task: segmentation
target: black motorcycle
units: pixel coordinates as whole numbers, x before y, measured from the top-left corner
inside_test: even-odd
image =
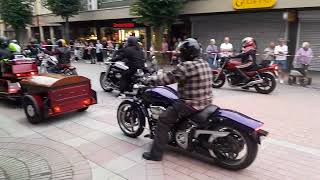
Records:
[[[129,69],[129,67],[125,64],[125,60],[121,61],[113,62],[112,63],[111,58],[110,56],[106,62],[105,61],[106,68],[104,72],[101,72],[100,77],[100,84],[102,88],[105,92],[111,92],[114,90],[119,90],[120,88],[120,80],[122,77],[123,72]],[[133,89],[134,85],[139,84],[143,78],[152,74],[156,73],[157,69],[155,65],[152,61],[147,60],[145,63],[145,67],[141,69],[138,69],[136,73],[132,76],[130,87],[131,88]]]
[[[105,92],[111,92],[114,90],[120,90],[120,80],[122,77],[123,72],[129,69],[129,67],[125,65],[125,63],[121,61],[113,62],[107,61],[109,62],[105,62],[106,68],[106,70],[100,74],[100,84],[102,88]],[[145,74],[144,73],[141,69],[138,69],[134,76],[132,76],[131,84],[130,85],[132,89],[136,83],[137,85],[139,79],[143,78]]]
[[[268,132],[262,130],[263,123],[240,113],[231,110],[221,109],[213,104],[201,111],[196,111],[192,108],[189,110],[195,112],[191,116],[180,119],[176,125],[169,131],[169,145],[188,151],[197,153],[205,156],[214,159],[217,165],[230,170],[240,170],[246,168],[255,160],[260,142],[260,137],[267,136]],[[160,114],[164,112],[168,107],[177,102],[181,101],[178,96],[176,91],[169,87],[139,87],[136,97],[125,100],[119,105],[117,115],[118,123],[124,134],[130,137],[135,138],[141,135],[146,127],[146,119],[150,128],[150,135],[145,136],[152,139],[155,135],[155,130]]]

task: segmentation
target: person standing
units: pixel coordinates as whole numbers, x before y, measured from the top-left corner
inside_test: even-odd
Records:
[[[210,42],[210,43],[207,48],[206,51],[208,58],[208,62],[211,68],[217,68],[218,66],[217,62],[218,52],[218,47],[215,45],[216,43],[215,39],[211,39]]]
[[[267,61],[274,62],[275,58],[275,52],[274,54],[275,48],[275,44],[274,42],[270,42],[269,46],[264,50],[264,53],[263,60]]]
[[[311,62],[314,55],[312,49],[310,48],[310,44],[309,42],[305,42],[302,44],[302,48],[301,48],[296,52],[296,56],[294,60],[294,68],[298,70],[305,76],[306,76],[306,72],[308,69],[309,65]]]
[[[169,45],[165,37],[164,39],[163,37],[163,41],[161,47],[161,53],[163,57],[163,58],[165,61],[166,62],[167,62],[169,58],[168,57]]]
[[[281,84],[284,83],[285,72],[288,68],[287,58],[288,52],[288,47],[284,38],[280,38],[279,41],[279,45],[276,46],[274,51],[276,63],[278,64],[280,69],[279,70],[280,77],[279,79]]]
[[[103,45],[99,42],[101,41],[97,40],[96,48],[96,52],[97,62],[100,64],[102,64],[103,60],[103,55],[102,51],[103,49]]]
[[[229,37],[225,37],[224,39],[224,43],[222,43],[220,47],[221,57],[227,57],[232,56],[233,52],[233,46],[230,42],[230,38]]]

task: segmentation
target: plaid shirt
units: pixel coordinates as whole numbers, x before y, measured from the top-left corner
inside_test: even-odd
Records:
[[[202,59],[196,59],[198,60],[184,62],[179,64],[174,70],[165,74],[161,76],[156,77],[152,80],[158,85],[167,85],[171,84],[178,83],[178,92],[179,96],[186,104],[191,106],[196,109],[199,110],[203,109],[212,103],[212,72],[210,67],[208,63]]]

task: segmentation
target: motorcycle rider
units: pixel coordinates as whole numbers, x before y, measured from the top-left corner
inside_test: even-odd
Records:
[[[9,43],[9,48],[13,54],[21,54],[21,46],[19,45],[17,40],[11,40],[11,43]]]
[[[134,36],[130,36],[127,40],[126,46],[118,51],[117,54],[119,55],[115,57],[110,61],[114,62],[119,61],[124,61],[129,68],[129,69],[123,72],[120,82],[120,92],[119,97],[125,97],[124,92],[129,91],[127,92],[132,92],[132,87],[130,87],[131,81],[132,76],[137,72],[137,69],[143,69],[144,67],[144,59],[145,59],[143,51],[139,45],[138,43],[138,39]]]
[[[176,103],[172,106],[167,108],[167,109],[164,113],[160,115],[159,121],[155,133],[154,141],[150,152],[146,152],[142,155],[144,159],[155,161],[161,161],[162,159],[165,148],[168,143],[168,132],[180,118],[189,116],[195,112],[203,109],[212,103],[212,71],[208,62],[200,58],[200,47],[198,42],[192,38],[188,38],[178,47],[182,61],[182,62],[178,64],[174,70],[163,75],[152,78],[146,81],[147,84],[160,85],[166,85],[178,83],[178,93],[181,99],[181,102]]]
[[[68,48],[66,42],[64,39],[61,39],[56,42],[56,44],[59,46],[53,51],[55,52],[51,53],[48,51],[45,52],[52,55],[54,55],[57,57],[58,63],[57,65],[48,69],[49,72],[57,73],[58,72],[62,69],[66,67],[70,66],[71,60],[71,54],[69,46]]]
[[[246,75],[244,71],[249,70],[256,66],[256,58],[257,44],[254,38],[250,37],[247,37],[242,40],[242,52],[239,54],[235,56],[230,57],[233,58],[241,58],[242,64],[238,66],[236,66],[238,72],[240,76],[242,76],[244,79],[243,83],[246,84],[250,81],[250,78]]]
[[[9,48],[9,40],[5,37],[0,37],[0,76],[2,76],[2,72],[4,72],[4,68],[3,64],[5,60],[6,61],[12,58],[12,54]]]

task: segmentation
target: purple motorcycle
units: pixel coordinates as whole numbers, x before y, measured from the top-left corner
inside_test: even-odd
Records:
[[[169,145],[188,151],[200,154],[213,159],[218,166],[231,170],[240,170],[248,167],[255,160],[260,142],[260,138],[268,135],[267,131],[262,130],[263,123],[238,112],[220,108],[214,105],[211,105],[201,111],[196,111],[190,108],[190,111],[195,111],[192,115],[179,120],[177,124],[169,131]],[[124,100],[119,106],[117,115],[118,123],[124,134],[130,137],[135,138],[141,135],[145,128],[147,119],[151,133],[145,137],[153,138],[159,117],[167,108],[177,102],[181,101],[178,96],[176,91],[169,87],[140,87],[136,95],[130,99]]]

